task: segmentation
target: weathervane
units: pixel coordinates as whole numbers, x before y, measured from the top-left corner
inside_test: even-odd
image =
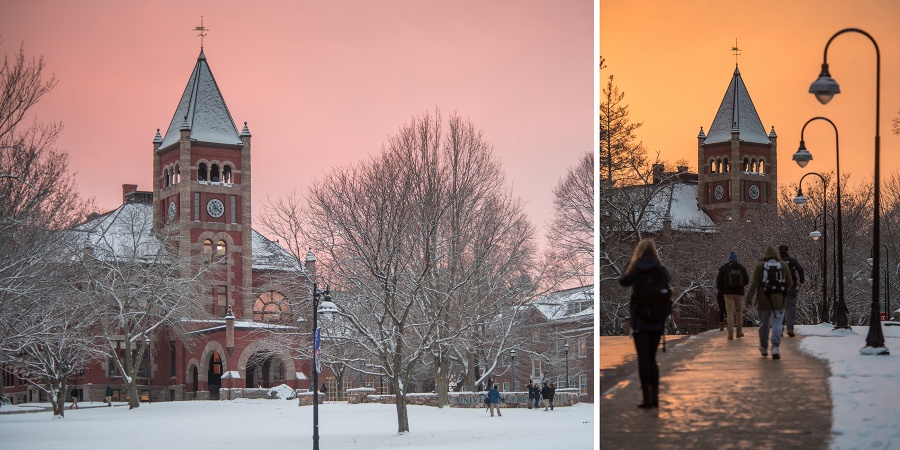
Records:
[[[203,49],[203,39],[206,35],[205,31],[209,31],[209,29],[205,28],[203,25],[203,16],[201,16],[201,25],[197,27],[194,28],[195,31],[199,31],[198,35],[201,39],[201,52]]]
[[[731,51],[733,51],[735,56],[736,62],[736,67],[738,64],[738,56],[740,56],[741,55],[740,50],[737,43],[737,37],[735,40],[735,46],[731,48]]]

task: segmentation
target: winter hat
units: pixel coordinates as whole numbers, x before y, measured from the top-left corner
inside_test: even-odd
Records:
[[[782,256],[786,256],[788,252],[788,246],[784,245],[780,245],[779,247],[779,251]]]
[[[730,260],[728,261],[737,261],[738,259],[735,252],[731,252],[728,259]]]

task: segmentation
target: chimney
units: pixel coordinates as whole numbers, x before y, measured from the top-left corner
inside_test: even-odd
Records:
[[[123,195],[123,203],[126,203],[128,195],[136,192],[138,186],[135,184],[124,184],[122,185]]]
[[[663,180],[664,176],[664,164],[653,164],[652,168],[653,184],[658,184]]]

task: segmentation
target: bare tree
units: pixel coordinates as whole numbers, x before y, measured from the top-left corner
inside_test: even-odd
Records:
[[[34,337],[60,326],[49,319],[37,320],[30,315],[32,311],[51,310],[41,302],[57,300],[58,295],[47,296],[51,278],[53,268],[58,267],[60,255],[68,253],[68,242],[59,238],[57,231],[68,227],[84,216],[90,205],[79,198],[73,175],[67,166],[68,154],[54,149],[61,124],[43,124],[36,122],[28,126],[23,125],[23,121],[32,107],[56,85],[55,77],[45,77],[43,58],[27,60],[22,47],[12,60],[5,56],[0,72],[0,217],[0,363],[6,363],[9,371],[40,372],[20,358],[33,350]],[[65,349],[73,355],[80,354],[76,349]],[[0,391],[4,388],[0,377]]]
[[[574,281],[579,285],[593,284],[594,240],[594,158],[591,152],[586,152],[575,167],[570,168],[565,178],[561,180],[554,189],[554,215],[548,235],[548,242],[550,255],[549,260],[554,262],[557,269],[556,279],[562,283]]]

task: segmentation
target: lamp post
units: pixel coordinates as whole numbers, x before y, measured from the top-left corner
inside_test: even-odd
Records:
[[[823,249],[822,272],[823,276],[822,291],[822,307],[820,313],[820,323],[827,323],[829,318],[828,312],[827,295],[827,227],[823,227]],[[802,191],[802,185],[803,181],[807,176],[812,175],[819,177],[823,185],[823,195],[822,208],[823,214],[827,214],[827,180],[821,174],[814,172],[810,172],[802,176],[798,184],[798,194],[793,200],[795,204],[801,205],[806,204],[807,200]],[[799,283],[798,279],[793,282]]]
[[[515,376],[515,357],[516,351],[517,350],[514,349],[510,350],[511,360],[511,365],[512,387],[512,391],[517,391],[517,386],[516,388],[517,380]]]
[[[569,344],[567,341],[564,346],[565,350],[566,374],[566,388],[570,388],[569,367]]]
[[[884,247],[885,253],[885,258],[886,262],[885,269],[885,298],[885,315],[890,318],[890,266],[891,268],[890,260],[889,249],[886,244],[882,243],[880,244]],[[867,259],[867,263],[872,266],[874,261],[872,257]]]
[[[826,217],[832,220],[832,230],[835,226],[835,217],[828,213],[824,212],[816,216],[814,223],[814,230],[809,235],[814,242],[824,235],[818,229],[818,221],[820,217],[823,219],[823,230],[827,228]],[[835,260],[837,255],[836,245],[833,242],[832,257],[832,295],[836,297],[837,291],[837,264]],[[823,286],[827,285],[827,279],[825,265],[823,262]],[[823,259],[827,257],[827,246],[823,244]],[[835,306],[832,311],[833,314],[837,308]],[[836,300],[832,301],[833,306]]]
[[[148,394],[148,404],[152,403],[151,396],[152,398],[152,387],[151,389],[152,381],[152,355],[151,340],[149,336],[146,336],[145,341],[145,345],[147,349],[147,372]]]
[[[327,286],[324,292],[318,291],[316,283],[313,283],[313,328],[314,332],[313,355],[313,360],[311,366],[313,381],[313,450],[319,450],[318,401],[318,374],[320,370],[320,359],[319,355],[320,339],[320,331],[318,327],[318,313],[327,314],[337,312],[336,305],[331,301],[330,290]],[[323,300],[320,307],[319,302],[320,295]]]
[[[830,75],[827,62],[827,52],[830,45],[837,36],[849,32],[859,33],[867,37],[875,47],[876,55],[876,77],[874,167],[873,224],[873,278],[872,301],[870,315],[870,324],[865,347],[859,351],[864,354],[890,354],[885,346],[885,342],[879,316],[880,272],[880,230],[880,100],[880,51],[876,41],[866,32],[857,28],[846,28],[835,33],[828,41],[824,49],[822,69],[818,79],[811,84],[809,91],[823,104],[828,103],[835,94],[840,93],[839,85]]]
[[[835,132],[836,172],[837,183],[836,186],[837,208],[837,243],[838,289],[837,295],[838,305],[833,315],[834,329],[850,329],[847,317],[847,310],[844,298],[843,244],[842,221],[842,205],[840,160],[839,153],[839,134],[836,126],[829,118],[819,116],[810,119],[804,124],[801,130],[801,139],[798,151],[794,154],[792,158],[801,167],[805,167],[812,158],[811,154],[806,148],[804,138],[805,128],[812,122],[818,120],[823,120],[831,124]]]

